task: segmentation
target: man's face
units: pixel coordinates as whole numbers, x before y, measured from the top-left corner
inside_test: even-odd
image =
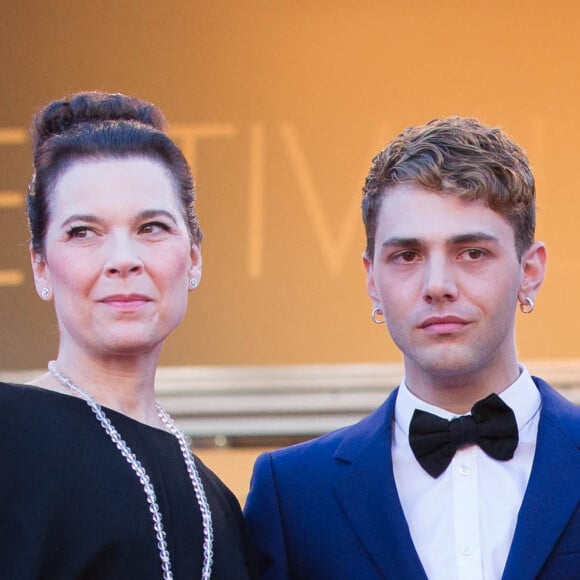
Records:
[[[385,194],[377,220],[374,257],[372,261],[365,258],[368,291],[375,305],[382,309],[392,338],[404,355],[406,379],[410,388],[438,384],[460,385],[467,379],[484,376],[488,379],[505,380],[504,375],[514,372],[517,363],[514,340],[514,319],[518,296],[525,298],[528,252],[538,251],[534,245],[519,261],[516,253],[513,229],[506,219],[479,201],[468,202],[452,196],[444,196],[414,185],[403,184],[389,189]]]

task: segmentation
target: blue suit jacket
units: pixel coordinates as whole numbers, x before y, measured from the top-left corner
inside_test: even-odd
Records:
[[[426,579],[425,573],[413,544],[396,489],[391,460],[391,430],[396,391],[377,410],[355,425],[328,434],[303,444],[261,455],[256,463],[245,511],[248,524],[258,550],[263,580],[307,580]],[[542,397],[537,446],[530,479],[518,517],[515,533],[503,576],[503,580],[554,579],[580,579],[580,409],[565,399],[540,379],[534,379]]]

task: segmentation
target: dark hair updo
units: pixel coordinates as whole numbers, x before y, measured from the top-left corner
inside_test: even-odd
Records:
[[[193,178],[188,164],[181,151],[165,132],[166,122],[161,110],[151,103],[120,94],[96,92],[82,92],[63,99],[51,102],[33,117],[31,129],[32,136],[34,172],[29,187],[27,198],[27,210],[32,246],[37,254],[43,255],[44,241],[50,214],[50,198],[59,177],[75,161],[82,159],[122,158],[140,156],[159,161],[169,169],[177,187],[192,241],[199,244],[202,237],[194,207],[195,194]]]

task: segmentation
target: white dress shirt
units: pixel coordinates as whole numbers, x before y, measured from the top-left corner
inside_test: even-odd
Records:
[[[529,478],[535,451],[541,401],[539,393],[527,370],[521,365],[521,374],[515,382],[498,396],[514,410],[519,430],[519,443],[513,458],[507,461],[493,460],[475,444],[458,450],[446,471],[437,478],[431,477],[417,462],[410,447],[408,437],[410,420],[416,408],[449,420],[458,416],[425,402],[410,393],[403,378],[396,401],[392,446],[394,474],[398,492],[413,542],[429,580],[499,580],[503,572],[515,530],[517,517]]]

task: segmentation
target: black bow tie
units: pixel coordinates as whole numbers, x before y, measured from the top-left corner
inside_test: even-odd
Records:
[[[470,415],[461,416],[448,421],[425,411],[415,410],[409,427],[409,442],[414,455],[425,471],[435,478],[445,471],[459,447],[476,444],[490,457],[504,461],[512,458],[518,443],[518,428],[513,410],[496,394],[492,394],[474,405]]]

